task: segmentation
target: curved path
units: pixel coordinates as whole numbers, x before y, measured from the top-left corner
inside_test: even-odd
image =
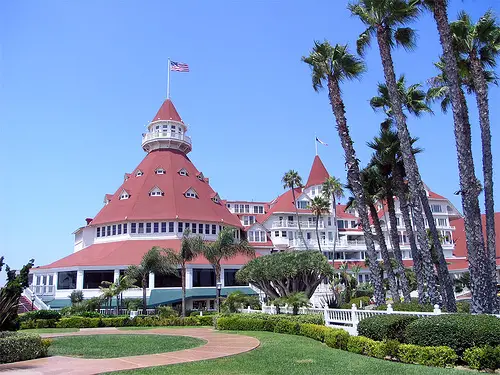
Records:
[[[151,334],[195,337],[206,341],[205,345],[189,349],[164,353],[145,355],[103,359],[87,359],[59,356],[55,356],[19,362],[0,365],[0,373],[35,374],[69,374],[73,375],[96,374],[104,372],[134,369],[155,366],[174,364],[219,358],[249,351],[259,346],[260,342],[255,338],[241,335],[221,333],[208,328],[176,328],[137,330],[119,330],[115,328],[97,328],[93,329],[82,329],[78,332],[45,334],[40,335],[45,338],[101,334]]]

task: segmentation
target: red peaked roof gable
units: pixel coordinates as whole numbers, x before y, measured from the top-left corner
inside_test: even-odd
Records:
[[[177,121],[183,123],[183,122],[175,107],[170,99],[166,99],[163,103],[162,105],[155,116],[152,121],[165,120],[170,120]]]
[[[459,257],[468,257],[466,241],[465,235],[465,231],[464,218],[449,221],[451,226],[455,226],[455,230],[453,233],[453,237],[455,244],[454,256]],[[500,260],[500,246],[498,245],[500,242],[500,212],[496,212],[495,215],[496,252],[497,264]],[[486,238],[486,217],[483,213],[481,216],[482,222],[482,226],[484,238]]]
[[[316,155],[313,162],[310,172],[309,177],[305,186],[306,188],[311,186],[323,184],[329,175],[326,169],[318,155]]]
[[[94,219],[91,224],[96,225],[127,220],[173,220],[199,222],[208,222],[241,227],[239,219],[229,211],[225,205],[217,204],[211,199],[215,193],[208,183],[199,180],[196,176],[198,171],[186,155],[181,152],[173,150],[159,150],[148,154],[135,170],[140,169],[144,174],[140,176],[133,175],[118,188],[109,203],[101,209]],[[150,196],[149,192],[156,186],[165,194],[162,196]],[[188,198],[183,194],[192,187],[197,193],[197,198]],[[128,199],[120,199],[120,193],[124,190],[131,194]],[[156,174],[155,170],[159,164],[165,169],[165,174]],[[188,172],[187,176],[180,175],[177,171],[183,168]]]

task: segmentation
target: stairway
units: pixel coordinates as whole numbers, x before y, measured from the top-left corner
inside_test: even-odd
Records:
[[[26,296],[22,295],[20,296],[18,307],[18,314],[23,313],[30,311],[32,311],[32,303]],[[33,306],[33,310],[37,310],[37,306]]]

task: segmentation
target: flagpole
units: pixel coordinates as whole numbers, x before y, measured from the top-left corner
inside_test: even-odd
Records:
[[[316,133],[315,135],[315,141],[314,139],[315,144],[315,148],[316,156],[318,156],[318,143],[316,139],[317,139]]]
[[[170,58],[168,58],[167,73],[167,91],[166,95],[167,99],[170,99],[170,71],[171,69]]]

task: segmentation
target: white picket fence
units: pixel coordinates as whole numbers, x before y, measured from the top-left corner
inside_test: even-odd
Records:
[[[326,326],[344,329],[352,335],[357,335],[357,330],[359,322],[366,318],[378,315],[396,314],[407,315],[412,315],[420,317],[433,316],[443,314],[439,306],[435,304],[433,312],[418,312],[394,311],[391,304],[388,304],[386,310],[359,310],[355,304],[353,304],[351,309],[340,309],[318,308],[300,308],[298,311],[299,314],[323,314],[325,323]],[[252,313],[257,312],[271,314],[276,314],[278,309],[273,305],[269,306],[263,305],[262,310],[253,310],[249,307],[245,309],[241,309],[240,312],[245,313]],[[293,307],[284,306],[286,307],[280,307],[280,313],[291,314],[293,310]]]

